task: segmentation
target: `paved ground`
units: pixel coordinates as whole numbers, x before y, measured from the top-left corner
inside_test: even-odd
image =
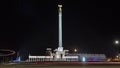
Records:
[[[0,64],[0,68],[120,68],[120,64]]]

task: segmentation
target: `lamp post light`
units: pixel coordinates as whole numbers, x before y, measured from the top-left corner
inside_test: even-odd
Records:
[[[119,53],[119,49],[118,44],[119,46],[119,41],[117,40],[115,40],[115,42],[117,49],[117,56]]]
[[[74,51],[76,54],[78,50],[76,49],[74,49]]]
[[[119,43],[118,39],[117,41],[116,39],[115,44],[118,45]]]

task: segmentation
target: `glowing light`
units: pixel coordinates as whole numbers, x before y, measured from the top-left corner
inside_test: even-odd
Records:
[[[57,6],[61,8],[62,6],[63,5],[59,5]]]
[[[77,52],[77,49],[74,49],[74,52]]]
[[[83,57],[82,60],[84,63],[86,61],[85,57]]]
[[[119,44],[119,41],[117,40],[116,39],[115,44]]]
[[[116,56],[116,58],[119,58],[119,56]]]

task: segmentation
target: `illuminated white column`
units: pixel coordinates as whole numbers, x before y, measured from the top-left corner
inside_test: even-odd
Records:
[[[58,51],[63,51],[62,42],[62,5],[58,5],[59,10],[58,8],[59,16],[59,44]]]

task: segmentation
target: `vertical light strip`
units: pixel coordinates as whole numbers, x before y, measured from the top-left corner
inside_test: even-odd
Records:
[[[62,5],[58,5],[59,9],[59,47],[62,47]]]

